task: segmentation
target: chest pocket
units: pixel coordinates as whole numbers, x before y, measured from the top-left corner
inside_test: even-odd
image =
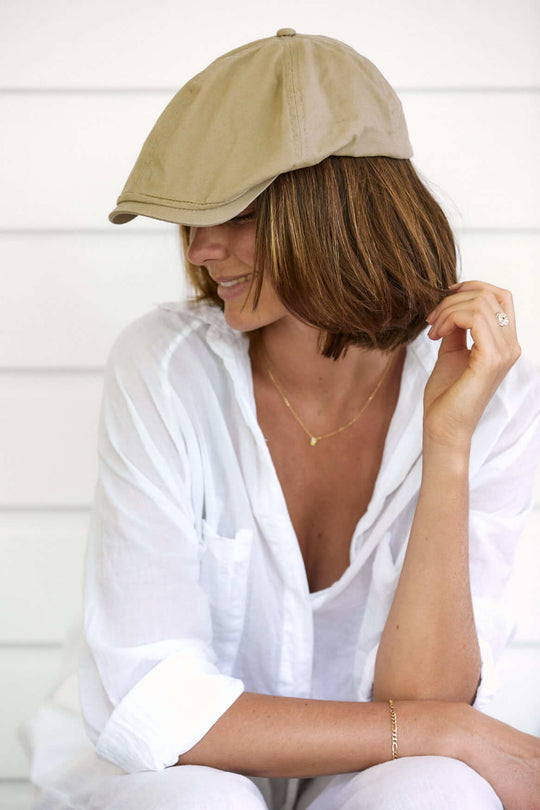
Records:
[[[230,675],[235,661],[245,618],[253,534],[250,529],[240,529],[233,538],[218,535],[203,519],[202,527],[203,547],[200,565],[200,582],[208,597],[211,611],[213,631],[213,644],[221,671]]]

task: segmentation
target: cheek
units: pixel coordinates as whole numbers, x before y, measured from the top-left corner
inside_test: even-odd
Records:
[[[277,316],[280,316],[288,312],[271,283],[264,277],[261,291],[261,295],[259,303],[260,308],[272,313]]]
[[[242,233],[238,235],[237,250],[237,256],[247,265],[253,268],[255,257],[255,223],[253,223],[253,227],[245,228]]]

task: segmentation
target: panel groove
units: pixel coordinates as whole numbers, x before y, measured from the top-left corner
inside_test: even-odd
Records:
[[[112,236],[119,233],[118,226],[111,225],[100,228],[28,228],[4,229],[0,228],[0,236],[15,237],[23,237],[34,236],[43,237],[47,236],[55,238],[59,236],[83,235],[86,236]],[[144,236],[170,234],[171,227],[158,226],[146,229],[134,226],[129,230],[129,235]],[[121,234],[127,235],[128,231],[122,229]]]
[[[65,643],[61,641],[12,641],[8,642],[0,641],[0,653],[6,651],[17,651],[22,649],[30,651],[33,650],[56,650],[60,651],[64,649]]]
[[[55,366],[43,367],[19,366],[15,367],[3,366],[0,369],[0,374],[35,375],[52,374],[56,375],[61,374],[63,375],[68,374],[101,375],[104,370],[104,366]]]
[[[7,779],[3,776],[0,776],[0,785],[4,786],[5,785],[27,785],[32,784],[28,780],[22,777],[19,779]]]
[[[91,507],[90,502],[86,503],[76,503],[72,504],[64,503],[28,504],[20,505],[4,504],[0,503],[0,513],[9,513],[48,512],[61,513],[82,512],[89,511]]]
[[[60,236],[77,236],[115,237],[119,234],[118,226],[109,225],[109,227],[95,228],[0,228],[0,236],[25,238],[29,236],[56,238]],[[540,227],[507,227],[503,226],[483,227],[460,227],[454,226],[453,230],[456,235],[484,235],[488,236],[495,235],[540,235]],[[171,226],[175,227],[175,223],[169,223],[169,227],[160,226],[156,224],[156,227],[138,227],[134,225],[128,230],[121,230],[122,236],[155,237],[171,234]]]
[[[130,95],[141,94],[148,95],[168,93],[172,95],[180,90],[180,85],[175,87],[167,86],[141,87],[89,87],[85,86],[75,87],[0,87],[0,94],[13,95],[27,95],[31,94],[48,95],[64,95],[73,94],[96,95]],[[540,87],[534,86],[465,86],[461,85],[451,86],[441,86],[395,85],[394,89],[399,94],[432,94],[439,93],[480,94],[540,93]]]

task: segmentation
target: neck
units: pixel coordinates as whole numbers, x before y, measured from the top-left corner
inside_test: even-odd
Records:
[[[251,341],[251,355],[254,371],[267,377],[269,367],[287,394],[299,400],[317,402],[319,406],[339,409],[341,404],[350,409],[351,399],[357,402],[369,394],[384,371],[389,360],[389,355],[383,351],[350,346],[344,356],[334,360],[321,355],[318,345],[319,331],[295,319],[285,318],[258,331]]]

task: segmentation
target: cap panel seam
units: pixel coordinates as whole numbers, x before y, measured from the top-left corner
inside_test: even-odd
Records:
[[[292,38],[284,37],[286,41],[284,44],[285,50],[285,63],[287,70],[287,75],[289,82],[285,84],[285,89],[287,93],[287,99],[292,128],[293,143],[297,159],[301,159],[303,154],[302,131],[302,126],[300,120],[300,116],[298,107],[301,102],[296,86],[295,77],[295,68],[292,50],[293,48]]]
[[[307,152],[307,131],[305,125],[306,115],[305,117],[304,98],[301,89],[297,89],[295,84],[295,97],[297,102],[297,106],[299,110],[298,117],[298,126],[301,139],[301,159],[303,160],[304,156]],[[298,64],[299,60],[299,52],[293,52],[293,46],[291,43],[291,58],[295,64],[296,76],[298,76],[299,70]]]

